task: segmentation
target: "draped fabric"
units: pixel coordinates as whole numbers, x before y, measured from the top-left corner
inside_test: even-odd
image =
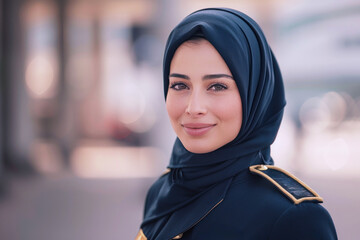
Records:
[[[168,167],[172,171],[160,178],[149,191],[145,207],[144,219],[141,227],[148,239],[169,239],[190,228],[199,221],[217,204],[226,198],[226,192],[231,183],[233,178],[247,171],[249,166],[255,164],[274,164],[270,154],[270,146],[274,141],[280,125],[285,104],[284,88],[279,67],[275,58],[260,28],[255,21],[243,13],[232,9],[222,8],[209,8],[194,12],[181,21],[171,32],[166,44],[163,65],[164,94],[166,99],[169,86],[169,73],[171,60],[177,48],[184,42],[196,34],[200,34],[216,48],[228,66],[237,85],[241,97],[243,113],[242,126],[236,138],[231,142],[212,152],[201,154],[195,154],[186,150],[179,139],[176,139]]]

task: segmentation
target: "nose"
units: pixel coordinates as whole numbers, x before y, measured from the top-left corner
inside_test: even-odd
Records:
[[[190,115],[194,117],[204,115],[207,113],[207,109],[206,104],[207,106],[206,97],[199,91],[193,91],[190,95],[188,101],[187,107],[185,112]]]

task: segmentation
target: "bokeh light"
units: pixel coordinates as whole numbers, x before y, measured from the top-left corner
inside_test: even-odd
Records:
[[[54,92],[50,91],[55,83],[54,69],[49,60],[45,57],[41,56],[37,56],[31,60],[27,67],[26,72],[26,82],[27,86],[31,93],[35,98],[49,98],[53,97]]]

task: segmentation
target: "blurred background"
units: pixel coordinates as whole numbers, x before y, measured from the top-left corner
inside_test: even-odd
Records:
[[[272,150],[275,163],[292,172],[311,186],[325,199],[324,205],[332,215],[340,239],[357,239],[360,222],[360,190],[360,0],[354,0],[287,0],[235,0],[231,1],[185,0],[1,0],[0,11],[0,154],[0,239],[9,240],[134,239],[141,222],[144,200],[147,189],[166,168],[175,138],[166,114],[162,87],[162,55],[166,39],[171,29],[186,15],[199,8],[219,6],[236,8],[253,17],[263,29],[282,69],[288,102],[280,132]]]

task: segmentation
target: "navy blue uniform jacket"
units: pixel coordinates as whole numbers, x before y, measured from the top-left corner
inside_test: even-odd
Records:
[[[282,193],[273,183],[268,180],[249,171],[245,171],[234,178],[224,199],[219,203],[191,228],[184,232],[172,238],[186,240],[190,239],[203,240],[249,240],[286,240],[333,240],[337,239],[336,232],[332,219],[326,209],[316,202],[310,201],[306,201],[296,204]],[[161,185],[166,175],[163,175],[149,190],[145,206],[145,212],[148,205],[157,194]],[[143,235],[140,239],[148,239]]]

